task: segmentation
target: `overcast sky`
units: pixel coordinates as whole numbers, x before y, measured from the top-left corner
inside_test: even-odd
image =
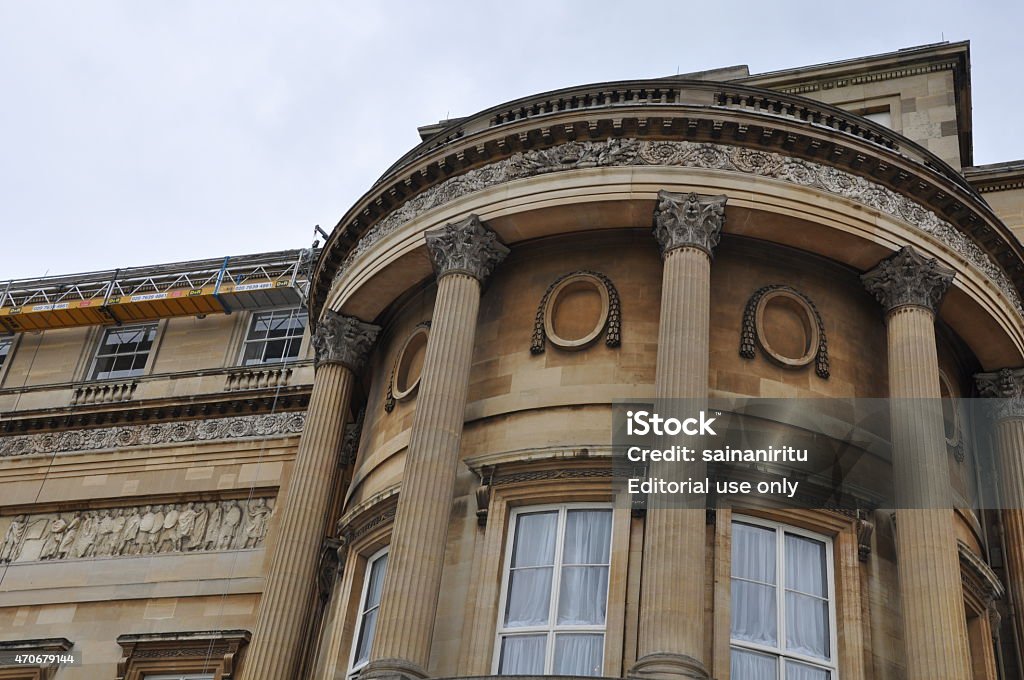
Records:
[[[976,164],[1024,158],[1024,139],[1017,126],[1024,104],[1021,39],[1024,2],[890,1],[871,7],[863,3],[586,1],[373,2],[309,1],[277,2],[0,0],[0,224],[3,252],[0,280],[309,246],[314,223],[329,229],[387,167],[418,141],[416,126],[470,113],[534,92],[599,81],[652,77],[746,63],[754,73],[874,54],[942,40],[971,40]]]

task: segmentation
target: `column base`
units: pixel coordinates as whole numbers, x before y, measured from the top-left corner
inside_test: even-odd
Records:
[[[380,659],[372,661],[361,670],[359,680],[425,680],[429,675],[416,665],[403,659]]]
[[[681,654],[659,652],[647,655],[638,660],[631,670],[627,673],[627,677],[636,680],[710,680],[710,676],[703,663],[690,656]]]

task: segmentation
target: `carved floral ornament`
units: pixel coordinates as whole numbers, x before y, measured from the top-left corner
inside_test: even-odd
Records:
[[[741,329],[740,356],[747,359],[755,359],[757,345],[776,363],[788,368],[798,368],[814,362],[816,374],[823,379],[828,379],[830,375],[827,338],[823,320],[816,306],[810,298],[794,288],[780,284],[772,284],[758,289],[750,298],[745,306]],[[805,334],[805,351],[799,356],[793,357],[783,354],[769,342],[766,328],[765,313],[770,303],[775,300],[781,300],[801,315]]]
[[[412,197],[371,227],[348,255],[335,274],[335,284],[351,267],[355,260],[381,240],[424,212],[466,195],[507,182],[554,172],[597,167],[647,166],[690,167],[765,177],[838,195],[907,223],[953,250],[989,278],[1024,318],[1024,308],[1019,295],[1006,273],[975,243],[950,223],[912,199],[867,179],[833,167],[773,152],[715,143],[619,138],[601,142],[573,142],[546,149],[525,151],[451,178]]]
[[[378,326],[363,322],[356,318],[343,315],[329,309],[324,312],[317,326],[312,338],[315,354],[315,365],[318,366],[329,363],[339,363],[354,371],[360,371],[380,330]]]
[[[880,262],[875,268],[861,276],[866,289],[873,294],[888,313],[900,307],[911,306],[922,307],[936,313],[943,297],[951,284],[955,275],[953,270],[941,264],[935,258],[926,258],[911,246],[904,246],[898,253]]]
[[[975,374],[975,381],[981,396],[993,399],[995,404],[993,415],[998,420],[1024,418],[1024,368],[1011,369],[1005,368],[998,371]]]
[[[699,248],[710,256],[720,240],[722,227],[725,219],[725,204],[727,199],[726,195],[700,196],[694,193],[684,194],[660,190],[658,194],[657,204],[654,215],[654,235],[660,247],[663,257],[676,248],[687,247]]]
[[[548,341],[561,349],[572,350],[582,349],[594,341],[604,330],[605,334],[605,345],[609,347],[618,347],[621,342],[621,304],[619,294],[612,281],[605,275],[599,272],[587,270],[579,270],[560,276],[548,287],[540,301],[536,314],[531,346],[531,354],[543,354]],[[597,291],[601,298],[601,309],[590,330],[577,338],[561,338],[555,327],[555,318],[562,293],[569,291],[575,286],[589,287]]]
[[[447,224],[441,227],[426,232],[425,237],[427,249],[436,274],[438,278],[448,274],[461,273],[475,278],[482,283],[490,274],[495,266],[505,259],[509,252],[508,248],[499,241],[496,234],[482,223],[477,215],[470,215],[461,221]]]
[[[301,433],[305,422],[305,413],[300,412],[272,413],[160,423],[74,430],[0,437],[0,458],[27,455],[72,453],[105,449],[119,449],[131,447],[257,437],[289,436]]]
[[[274,497],[258,497],[247,500],[197,501],[13,516],[7,527],[0,548],[0,563],[11,563],[104,557],[123,557],[168,553],[192,553],[257,548],[262,546],[275,504]]]

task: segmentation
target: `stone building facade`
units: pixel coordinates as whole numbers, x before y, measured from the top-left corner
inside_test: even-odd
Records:
[[[102,294],[112,319],[31,316],[26,290],[70,291],[71,283],[14,282],[21,307],[0,303],[0,320],[8,329],[0,395],[0,654],[26,649],[76,651],[77,666],[0,666],[0,678],[241,678],[245,680],[521,676],[854,680],[1015,679],[1024,673],[1024,413],[1018,401],[1024,387],[1024,164],[972,165],[969,45],[945,44],[755,76],[742,67],[654,80],[605,83],[540,94],[421,129],[422,143],[396,162],[343,217],[319,253],[291,254],[295,268],[253,270],[251,288],[237,276],[141,310]],[[954,500],[949,507],[796,508],[774,502],[727,508],[636,512],[618,500],[610,469],[613,401],[721,398],[1003,400],[991,433],[998,470],[981,463],[956,416],[892,418],[882,474]],[[986,476],[998,479],[1001,511],[981,494]],[[184,263],[156,273],[175,281],[203,263]]]

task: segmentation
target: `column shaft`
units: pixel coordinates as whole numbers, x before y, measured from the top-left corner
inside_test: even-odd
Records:
[[[446,539],[459,457],[480,296],[480,285],[476,278],[463,273],[451,273],[440,278],[431,329],[424,360],[392,538],[379,618],[368,676],[373,677],[401,675],[425,677],[443,569]]]
[[[318,367],[302,436],[291,475],[277,533],[278,538],[260,604],[252,643],[246,655],[242,680],[274,680],[294,677],[300,662],[299,656],[303,646],[302,637],[316,582],[316,569],[322,541],[327,532],[327,513],[331,490],[336,480],[338,452],[342,443],[344,427],[355,377],[351,370],[339,363],[328,363]]]
[[[649,500],[645,526],[638,642],[638,662],[633,672],[650,677],[708,677],[704,664],[704,591],[706,514],[703,507],[682,509],[653,495]],[[704,249],[680,246],[665,255],[656,375],[656,399],[704,399],[707,395],[709,371],[710,285],[710,257]],[[651,475],[665,477],[674,474],[671,469],[655,472],[652,466]]]
[[[1001,495],[1001,514],[1007,576],[1007,582],[1017,634],[1021,638],[1016,641],[1019,649],[1024,650],[1024,418],[1002,419],[997,425],[997,455]]]
[[[970,658],[953,513],[941,407],[933,312],[925,307],[909,305],[896,307],[888,315],[888,358],[892,421],[893,465],[899,508],[897,512],[897,557],[904,623],[904,633],[907,656],[907,676],[909,680],[968,680],[970,676]]]

